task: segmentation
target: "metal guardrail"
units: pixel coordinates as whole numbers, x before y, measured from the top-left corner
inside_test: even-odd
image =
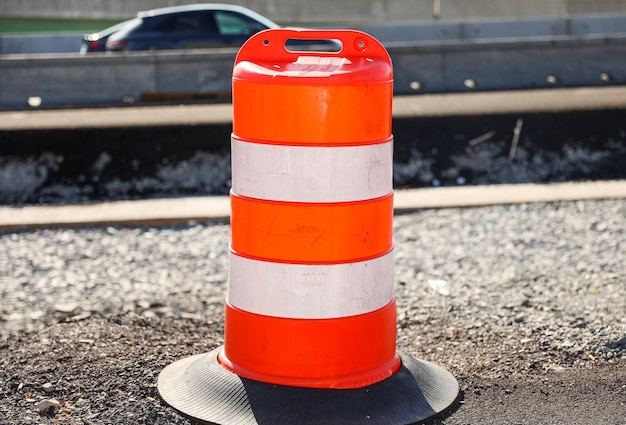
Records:
[[[418,25],[359,27],[379,39],[387,48],[394,65],[394,91],[396,95],[427,93],[614,85],[626,85],[626,16],[548,19],[529,21],[447,22]],[[212,49],[194,51],[120,54],[95,54],[82,56],[78,54],[0,55],[0,109],[15,109],[33,107],[69,107],[115,105],[130,103],[166,102],[213,98],[228,99],[230,95],[232,65],[237,52],[233,49]]]

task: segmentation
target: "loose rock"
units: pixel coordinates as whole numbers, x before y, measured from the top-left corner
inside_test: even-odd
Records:
[[[61,404],[58,400],[54,399],[44,399],[37,404],[37,410],[42,413],[47,413],[55,409],[60,408]]]

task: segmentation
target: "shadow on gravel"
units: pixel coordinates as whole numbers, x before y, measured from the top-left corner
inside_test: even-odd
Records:
[[[0,131],[0,204],[70,203],[103,200],[139,199],[188,195],[227,195],[230,187],[230,123],[212,126],[78,129],[35,131]],[[399,188],[510,183],[530,183],[618,179],[626,178],[626,110],[600,110],[582,112],[410,118],[395,119],[392,124],[395,139],[394,162],[394,187]]]

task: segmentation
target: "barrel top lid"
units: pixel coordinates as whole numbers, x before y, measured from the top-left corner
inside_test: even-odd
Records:
[[[233,73],[233,80],[265,82],[272,80],[283,83],[296,83],[304,79],[333,84],[347,84],[351,82],[387,83],[393,80],[391,60],[385,48],[376,39],[365,33],[353,30],[308,30],[270,29],[258,33],[250,38],[241,48],[237,56]],[[341,43],[341,51],[300,51],[288,50],[285,44],[289,39],[312,40],[335,40]]]

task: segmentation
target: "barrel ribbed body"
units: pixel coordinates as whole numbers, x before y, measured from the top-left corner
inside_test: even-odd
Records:
[[[336,53],[294,53],[283,49],[285,39],[300,34],[289,30],[270,30],[252,37],[240,50],[233,71],[233,115],[230,272],[225,314],[225,343],[218,359],[222,365],[240,376],[274,384],[322,388],[358,388],[378,382],[392,375],[401,365],[395,349],[396,331],[392,240],[393,206],[392,171],[393,141],[391,132],[392,66],[385,49],[371,37],[354,31],[342,32],[343,51]],[[334,34],[317,32],[316,37]]]

